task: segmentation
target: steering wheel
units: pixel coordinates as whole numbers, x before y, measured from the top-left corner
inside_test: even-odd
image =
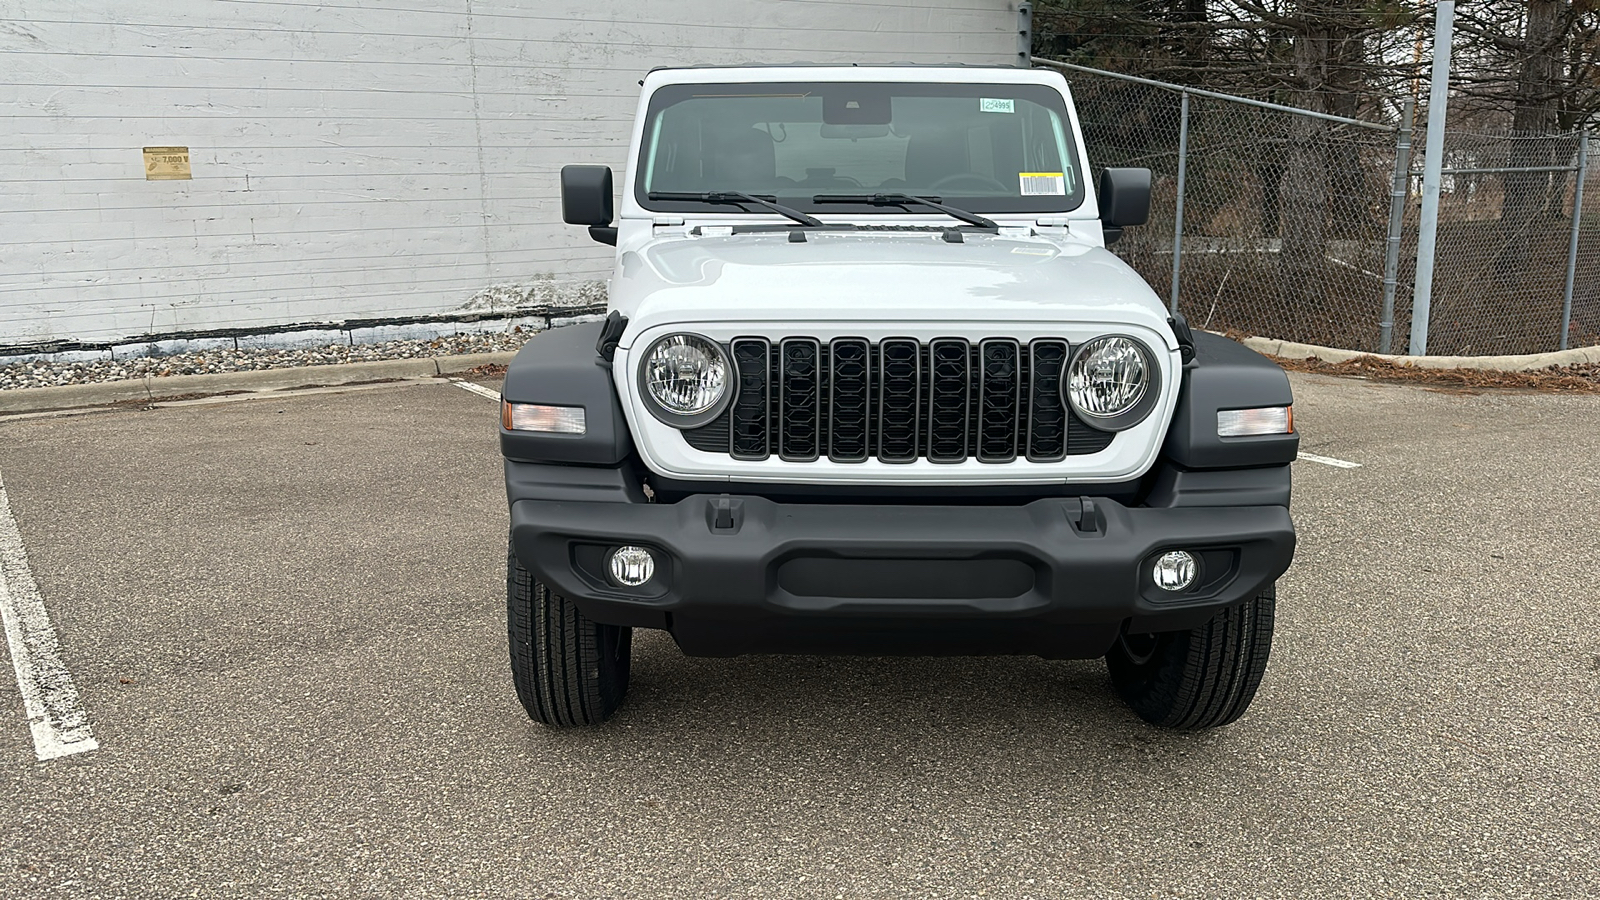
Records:
[[[943,177],[934,182],[930,187],[930,191],[939,191],[949,188],[957,187],[963,184],[973,186],[983,190],[988,190],[997,194],[1006,195],[1011,193],[1007,187],[995,179],[974,173],[960,173]]]

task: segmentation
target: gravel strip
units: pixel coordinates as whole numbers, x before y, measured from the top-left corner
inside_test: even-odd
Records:
[[[398,340],[364,344],[332,344],[309,348],[219,348],[178,354],[89,361],[59,362],[32,360],[0,366],[0,390],[98,383],[146,377],[237,372],[373,361],[512,351],[519,348],[535,331],[521,328],[508,332],[472,332],[421,340]]]
[[[1340,363],[1330,363],[1314,359],[1269,358],[1286,370],[1325,375],[1362,377],[1375,380],[1439,386],[1470,391],[1484,389],[1519,389],[1561,393],[1600,393],[1600,364],[1582,364],[1550,367],[1542,370],[1510,372],[1474,369],[1444,369],[1422,368],[1372,356],[1363,356]]]

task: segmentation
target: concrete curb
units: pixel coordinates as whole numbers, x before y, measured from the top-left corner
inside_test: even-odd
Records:
[[[1335,364],[1361,357],[1371,357],[1403,366],[1432,369],[1467,369],[1512,372],[1541,370],[1549,367],[1600,363],[1600,346],[1580,348],[1536,354],[1493,356],[1412,356],[1366,353],[1260,337],[1251,337],[1240,340],[1244,345],[1265,354],[1291,359],[1313,358]]]
[[[507,365],[514,356],[514,351],[446,356],[208,374],[149,377],[98,383],[0,391],[0,414],[90,407],[129,401],[149,401],[194,394],[216,394],[230,392],[265,392],[313,386],[335,386],[369,381],[429,378],[465,371],[483,365]]]

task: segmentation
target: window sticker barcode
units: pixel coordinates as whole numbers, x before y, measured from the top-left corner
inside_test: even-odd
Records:
[[[1065,186],[1064,173],[1019,173],[1021,196],[1065,195]]]

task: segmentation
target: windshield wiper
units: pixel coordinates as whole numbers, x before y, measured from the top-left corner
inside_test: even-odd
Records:
[[[822,221],[804,213],[774,202],[775,197],[765,197],[737,191],[688,192],[653,192],[647,194],[648,199],[655,201],[693,201],[720,204],[742,205],[746,203],[754,203],[808,227],[820,228],[825,226]]]
[[[876,193],[855,195],[835,194],[816,195],[811,199],[815,203],[858,203],[876,206],[898,206],[921,205],[937,210],[969,224],[984,228],[998,229],[997,223],[985,217],[939,202],[940,198],[916,196],[903,193]]]

